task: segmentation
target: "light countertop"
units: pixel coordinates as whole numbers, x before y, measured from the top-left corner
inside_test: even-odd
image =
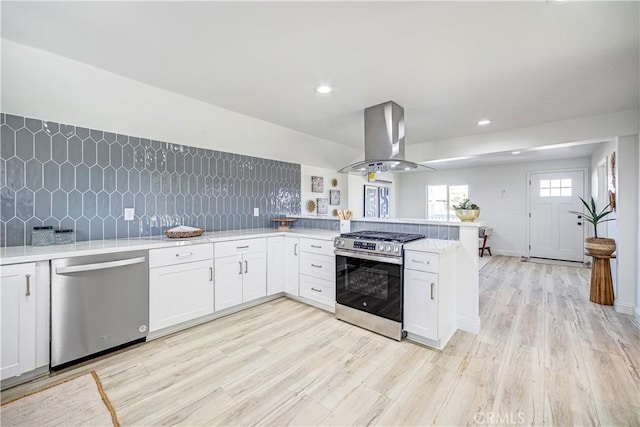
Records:
[[[349,221],[358,222],[370,222],[389,223],[412,224],[441,225],[476,228],[485,227],[488,223],[481,221],[468,222],[456,221],[437,221],[424,219],[408,218],[353,218]],[[288,215],[287,218],[307,219],[330,220],[340,221],[338,217],[326,215]]]
[[[212,243],[251,238],[269,237],[282,235],[286,235],[326,240],[332,240],[339,235],[339,231],[332,231],[300,228],[287,231],[266,228],[256,229],[208,232],[196,238],[182,239],[170,239],[164,236],[124,239],[85,241],[72,244],[36,247],[32,246],[20,246],[0,248],[0,265],[7,265],[27,262],[44,261],[53,259],[137,250],[144,250],[175,246]]]
[[[460,246],[460,242],[452,240],[428,239],[423,239],[415,241],[405,244],[404,247],[405,251],[408,250],[423,252],[436,253],[443,253],[448,251],[453,250]]]

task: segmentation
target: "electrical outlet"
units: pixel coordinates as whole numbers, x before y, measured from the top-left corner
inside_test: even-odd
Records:
[[[133,221],[134,219],[135,213],[135,209],[133,208],[125,208],[124,211],[124,220],[127,221]]]
[[[260,216],[259,215],[259,208],[254,208],[253,216],[256,217]]]

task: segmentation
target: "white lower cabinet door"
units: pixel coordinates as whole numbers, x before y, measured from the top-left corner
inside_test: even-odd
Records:
[[[36,263],[23,264],[6,266],[1,267],[0,280],[0,292],[1,310],[0,314],[1,332],[0,379],[4,379],[17,376],[36,368]]]
[[[243,257],[243,274],[242,297],[242,302],[246,302],[267,296],[267,288],[266,277],[267,273],[266,256],[264,252],[260,253],[244,254]]]
[[[150,278],[149,301],[150,331],[155,331],[213,313],[214,309],[214,295],[213,266],[211,260],[154,268],[150,269]]]
[[[243,299],[243,276],[244,268],[242,255],[225,257],[215,259],[215,311],[217,311],[237,305],[242,303]]]
[[[438,325],[438,275],[421,271],[405,269],[404,286],[404,330],[428,339],[439,340]]]
[[[281,236],[267,238],[267,295],[273,295],[284,291],[284,236]]]
[[[284,292],[295,296],[299,296],[299,238],[285,236],[284,241]]]

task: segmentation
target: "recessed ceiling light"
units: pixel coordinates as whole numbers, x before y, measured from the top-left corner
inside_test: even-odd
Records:
[[[487,119],[482,119],[477,122],[477,125],[482,126],[486,126],[490,124],[491,122],[491,120]]]
[[[518,151],[512,151],[511,154],[516,155],[520,154],[522,152]]]
[[[331,92],[332,90],[332,88],[330,86],[326,85],[319,85],[314,88],[314,90],[317,92],[321,94],[327,94]]]

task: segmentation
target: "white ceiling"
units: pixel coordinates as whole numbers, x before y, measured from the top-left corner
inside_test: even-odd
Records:
[[[2,37],[68,57],[124,76],[325,139],[358,148],[363,144],[363,108],[392,99],[405,108],[407,145],[639,108],[639,2],[438,2],[2,2]],[[336,88],[331,95],[316,94],[312,87],[325,82]],[[487,117],[493,120],[492,125],[479,129],[475,121]]]

